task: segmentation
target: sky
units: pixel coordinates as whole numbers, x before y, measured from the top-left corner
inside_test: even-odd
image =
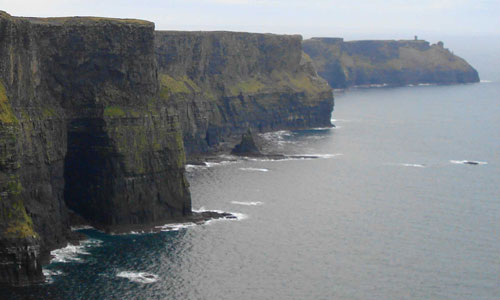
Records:
[[[339,36],[347,38],[411,38],[415,35],[426,36],[500,36],[500,0],[320,0],[142,0],[0,0],[0,9],[16,16],[97,16],[144,19],[155,22],[157,30],[221,30],[278,33],[287,34],[301,34],[305,37],[320,36]]]

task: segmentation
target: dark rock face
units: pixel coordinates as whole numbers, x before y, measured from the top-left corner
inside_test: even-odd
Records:
[[[443,84],[478,82],[479,78],[477,71],[464,60],[443,47],[442,42],[432,46],[428,42],[421,40],[377,41],[358,41],[346,42],[338,38],[313,38],[303,42],[304,51],[311,57],[320,75],[327,80],[333,88],[345,88],[350,86],[361,85],[387,84],[397,86],[422,83]]]
[[[145,21],[92,18],[53,18],[49,19],[15,18],[2,12],[0,16],[0,269],[0,283],[20,285],[43,280],[40,264],[40,254],[56,247],[64,245],[71,236],[67,206],[97,227],[109,229],[115,225],[152,223],[192,213],[187,181],[184,176],[184,153],[177,112],[167,109],[158,94],[159,88],[154,50],[154,24]]]
[[[250,156],[257,156],[262,155],[258,147],[255,142],[251,131],[249,129],[247,132],[242,135],[241,142],[234,147],[231,154]]]
[[[156,54],[160,72],[161,94],[175,110],[179,113],[187,155],[212,151],[232,136],[239,136],[249,128],[259,132],[286,129],[329,126],[333,104],[333,98],[331,89],[326,82],[317,75],[310,60],[302,52],[300,36],[291,36],[229,32],[156,32]]]

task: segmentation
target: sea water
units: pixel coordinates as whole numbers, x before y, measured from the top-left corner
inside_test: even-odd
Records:
[[[313,156],[318,158],[277,160],[221,158],[227,162],[187,167],[194,208],[219,210],[238,213],[238,220],[224,220],[196,226],[177,226],[156,234],[107,235],[90,229],[80,230],[90,237],[79,246],[71,246],[55,251],[52,263],[44,268],[48,283],[26,288],[0,290],[3,299],[455,299],[500,299],[500,83],[490,82],[455,86],[423,86],[396,88],[356,89],[336,95],[336,105],[332,121],[337,127],[302,131],[284,131],[262,135],[268,153]]]

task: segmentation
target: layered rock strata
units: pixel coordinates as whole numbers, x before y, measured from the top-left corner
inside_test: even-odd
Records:
[[[226,32],[183,32],[161,31],[156,33],[156,54],[160,72],[161,94],[179,114],[186,152],[191,155],[217,149],[217,146],[235,136],[239,138],[248,128],[258,132],[287,129],[330,126],[330,120],[333,107],[333,98],[331,89],[325,81],[317,75],[308,56],[302,52],[301,36]]]
[[[386,85],[398,86],[414,84],[447,84],[479,82],[478,72],[463,59],[455,55],[440,42],[433,45],[423,40],[373,40],[345,42],[342,38],[313,38],[303,42],[304,51],[311,57],[318,72],[334,88],[345,88],[350,86],[369,85]]]

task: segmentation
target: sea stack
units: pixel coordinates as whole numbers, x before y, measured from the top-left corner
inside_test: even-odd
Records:
[[[256,144],[251,131],[252,130],[248,129],[247,132],[242,135],[241,142],[234,147],[231,153],[236,155],[245,156],[258,156],[262,155],[262,154]]]

